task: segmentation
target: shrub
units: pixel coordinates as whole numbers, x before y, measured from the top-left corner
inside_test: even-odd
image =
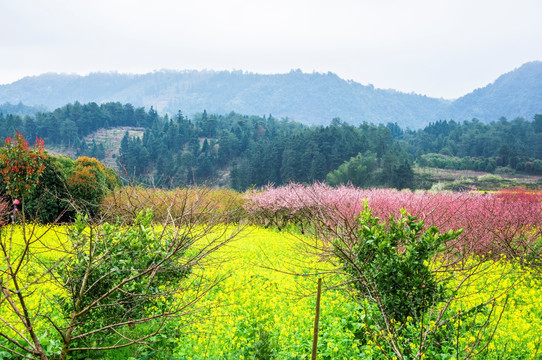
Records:
[[[487,174],[479,176],[478,175],[477,180],[480,182],[485,182],[497,184],[504,180],[503,179],[501,176],[490,174]]]
[[[15,198],[22,198],[29,193],[31,193],[39,183],[39,179],[44,169],[44,165],[45,157],[43,140],[37,139],[33,148],[30,148],[28,143],[22,134],[17,131],[14,138],[10,137],[6,138],[4,147],[0,148],[0,161],[1,171],[7,194]]]
[[[388,321],[392,319],[405,323],[409,317],[415,319],[423,316],[428,308],[444,299],[444,285],[437,285],[435,274],[431,272],[429,265],[431,261],[443,244],[456,238],[462,231],[439,234],[437,228],[433,227],[425,230],[424,224],[404,211],[398,219],[390,219],[388,223],[380,223],[378,218],[372,217],[371,211],[366,208],[360,215],[360,227],[357,233],[356,241],[352,248],[353,253],[342,251],[344,244],[334,243],[339,257],[345,262],[347,271],[354,277],[356,286],[365,297],[373,297],[378,294],[382,313],[386,315]]]
[[[507,166],[505,167],[497,167],[495,170],[495,174],[504,175],[513,175],[517,172],[515,170]]]
[[[329,223],[319,215],[312,217],[314,234],[325,241],[320,249],[322,256],[332,260],[335,255],[341,260],[361,309],[360,316],[361,329],[358,333],[361,345],[379,352],[374,358],[389,358],[393,356],[401,359],[444,358],[470,358],[484,351],[492,339],[493,332],[499,321],[491,322],[497,307],[496,298],[500,295],[496,292],[486,297],[479,292],[474,296],[469,290],[472,279],[479,275],[481,260],[465,267],[466,258],[452,259],[440,256],[443,245],[456,239],[462,230],[442,233],[435,227],[426,228],[424,223],[402,210],[401,215],[386,222],[380,222],[365,205],[356,226],[348,227]],[[467,292],[476,299],[471,304],[465,303],[461,298]],[[456,284],[452,284],[451,279],[458,279]]]
[[[68,158],[60,156],[56,157],[48,155],[44,150],[44,142],[37,138],[34,147],[30,148],[28,143],[21,133],[17,132],[15,136],[6,138],[5,146],[0,149],[0,172],[2,179],[2,192],[13,198],[21,199],[22,214],[40,222],[48,222],[72,220],[76,211],[83,211],[93,215],[97,214],[106,193],[120,185],[120,180],[114,171],[93,158],[82,157],[74,161]]]
[[[74,301],[65,302],[64,307],[66,319],[84,309],[90,309],[80,314],[78,321],[74,328],[78,334],[88,333],[90,336],[79,336],[72,341],[75,348],[97,341],[104,336],[115,337],[115,329],[121,327],[118,323],[124,323],[133,329],[140,322],[152,323],[152,327],[158,326],[150,319],[155,315],[167,313],[176,306],[176,298],[166,289],[178,289],[185,278],[190,272],[192,264],[184,260],[190,239],[186,239],[186,246],[178,246],[169,230],[164,229],[164,236],[157,236],[152,230],[152,211],[141,212],[130,227],[117,226],[106,223],[102,226],[89,231],[87,219],[78,216],[74,225],[68,232],[68,237],[74,249],[74,255],[60,268],[56,271],[57,275],[65,284]],[[96,338],[93,332],[100,329]],[[80,292],[85,292],[85,296],[81,296]]]
[[[112,190],[120,185],[120,181],[113,171],[105,166],[95,158],[81,157],[76,160],[76,165],[73,171],[67,179],[70,193],[74,200],[74,205],[78,207],[78,210],[89,214],[93,216],[97,214],[108,190]]]
[[[57,157],[47,156],[44,162],[44,170],[39,183],[36,188],[36,191],[26,197],[26,205],[25,209],[26,217],[41,223],[53,223],[59,221],[68,221],[74,217],[73,207],[71,206],[69,190],[66,180],[62,173],[60,164]]]

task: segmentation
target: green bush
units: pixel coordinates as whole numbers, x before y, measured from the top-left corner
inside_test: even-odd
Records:
[[[70,261],[65,267],[59,269],[59,276],[75,298],[64,306],[67,318],[85,308],[91,309],[83,315],[76,327],[75,333],[86,333],[98,329],[104,329],[97,337],[91,336],[84,338],[85,343],[97,341],[105,335],[115,337],[118,326],[112,325],[125,322],[134,329],[139,319],[151,319],[153,315],[167,312],[175,301],[175,297],[169,297],[167,289],[177,288],[185,277],[190,273],[191,268],[176,261],[168,259],[173,251],[172,240],[167,235],[156,236],[152,227],[152,212],[141,212],[131,227],[116,226],[106,223],[99,227],[88,230],[88,219],[78,215],[75,223],[68,233],[74,251]],[[184,253],[189,248],[184,248],[174,254],[176,258],[182,258]],[[86,295],[76,300],[82,290]],[[75,342],[74,346],[85,346]]]
[[[59,158],[49,156],[45,158],[44,166],[44,170],[35,191],[26,196],[25,201],[25,212],[27,217],[41,223],[52,223],[56,221],[63,222],[73,218],[74,214],[73,209],[70,204],[70,196],[68,186],[65,178],[62,173],[62,167],[66,160],[60,163]],[[68,160],[73,163],[71,159]]]
[[[76,165],[73,171],[69,176],[67,180],[71,195],[75,201],[74,205],[78,207],[78,210],[89,214],[92,216],[98,214],[103,201],[108,191],[113,189],[120,185],[120,180],[112,170],[106,167],[95,158],[81,157],[76,160]]]
[[[451,259],[449,264],[435,271],[435,260],[444,261],[442,251],[446,243],[454,240],[462,231],[451,231],[442,234],[435,226],[427,228],[423,223],[403,210],[399,218],[390,218],[387,223],[373,216],[366,204],[359,218],[359,228],[352,233],[335,231],[335,239],[331,239],[334,252],[342,261],[355,291],[360,306],[359,319],[351,325],[359,329],[357,333],[361,346],[371,351],[378,349],[379,353],[372,353],[375,359],[396,357],[403,359],[420,359],[426,357],[432,359],[469,358],[485,350],[492,337],[492,329],[497,325],[489,321],[495,313],[495,298],[468,305],[461,310],[454,307],[459,298],[458,293],[470,283],[470,278],[477,273],[477,264],[468,268],[462,267],[462,259]],[[462,278],[456,287],[450,286],[450,281],[460,273]],[[460,346],[457,339],[465,337],[472,339]]]
[[[361,226],[357,234],[359,241],[353,246],[354,258],[346,258],[342,256],[347,265],[346,269],[355,279],[355,285],[363,297],[379,296],[379,305],[383,316],[404,323],[409,317],[414,319],[422,317],[432,305],[443,300],[445,296],[445,289],[442,284],[437,284],[436,279],[429,266],[434,256],[442,244],[455,238],[462,231],[439,234],[438,229],[434,227],[425,230],[423,222],[408,214],[403,210],[400,219],[392,219],[387,223],[380,223],[378,218],[372,216],[371,211],[367,209],[361,214],[359,219]]]

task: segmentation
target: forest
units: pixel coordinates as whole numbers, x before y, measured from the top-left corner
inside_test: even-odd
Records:
[[[512,120],[502,118],[488,124],[473,119],[469,121],[439,120],[419,130],[402,129],[397,123],[378,125],[365,122],[356,127],[334,117],[327,126],[308,126],[285,119],[277,119],[272,116],[248,116],[232,112],[226,115],[210,114],[204,111],[189,118],[179,110],[174,116],[160,115],[155,110],[114,102],[99,105],[95,103],[81,104],[76,102],[49,112],[40,112],[34,115],[0,114],[0,135],[4,138],[19,130],[29,139],[42,138],[46,144],[74,149],[77,156],[83,155],[102,159],[105,155],[103,144],[87,143],[85,137],[101,128],[134,127],[144,130],[142,137],[124,135],[116,162],[124,179],[159,187],[171,188],[204,183],[228,187],[238,190],[274,184],[325,182],[334,185],[350,183],[364,187],[421,188],[413,169],[426,167],[462,170],[474,170],[500,174],[522,173],[532,175],[542,175],[542,114],[530,120],[519,118]]]

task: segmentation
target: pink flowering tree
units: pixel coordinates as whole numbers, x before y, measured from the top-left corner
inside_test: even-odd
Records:
[[[382,219],[400,216],[401,209],[418,218],[428,226],[435,226],[444,232],[454,229],[464,229],[463,233],[451,242],[448,247],[451,252],[463,254],[491,254],[495,256],[502,254],[516,258],[535,258],[539,256],[542,233],[542,193],[521,189],[509,190],[491,194],[469,193],[439,193],[400,191],[389,189],[359,189],[352,186],[332,187],[317,183],[309,186],[293,184],[278,187],[268,187],[264,191],[247,194],[246,210],[262,225],[272,225],[282,228],[288,223],[294,223],[304,229],[315,219],[345,229],[355,226],[357,218],[363,209],[363,200],[367,201],[369,207],[374,215]]]

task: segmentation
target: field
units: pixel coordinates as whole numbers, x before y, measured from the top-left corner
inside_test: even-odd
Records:
[[[514,173],[510,174],[505,173],[501,174],[494,174],[480,171],[464,170],[457,170],[434,168],[428,168],[416,167],[414,168],[419,184],[419,188],[432,188],[435,190],[450,190],[457,191],[472,190],[476,189],[480,191],[493,191],[508,188],[525,187],[535,189],[540,189],[542,182],[542,178],[539,176]]]
[[[160,306],[183,303],[183,314],[169,319],[164,334],[153,337],[151,346],[137,345],[110,351],[84,351],[77,358],[100,359],[310,359],[315,313],[317,278],[323,278],[317,359],[398,359],[438,359],[480,358],[495,359],[542,359],[542,287],[538,251],[540,243],[540,194],[527,192],[482,195],[413,193],[382,190],[361,191],[351,188],[290,186],[245,195],[243,220],[217,225],[207,232],[199,232],[203,224],[197,223],[189,233],[198,240],[190,243],[182,257],[201,259],[191,263],[192,271],[180,283],[182,292],[165,291],[148,300],[154,305],[145,307],[145,312],[156,314]],[[353,276],[336,252],[329,251],[331,244],[316,229],[316,224],[303,217],[311,210],[313,221],[323,208],[326,219],[349,222],[362,210],[362,199],[368,199],[369,206],[383,219],[403,207],[444,229],[462,227],[466,231],[447,245],[447,251],[441,251],[416,267],[427,267],[448,290],[450,304],[436,299],[425,315],[399,323],[392,321],[393,329],[387,331],[378,325],[374,307],[369,298],[361,298]],[[73,252],[74,243],[69,241],[68,230],[76,228],[76,224],[53,227],[38,226],[26,236],[32,243],[32,261],[23,274],[29,309],[40,314],[34,324],[49,358],[59,358],[62,346],[59,335],[50,324],[65,326],[68,322],[62,306],[69,296],[65,289],[43,269]],[[145,231],[144,244],[162,241],[163,226],[135,219],[137,232]],[[4,334],[15,338],[22,329],[4,296],[0,302],[1,319],[14,328]],[[2,230],[2,244],[25,248],[21,227],[5,225]],[[132,239],[130,247],[117,249],[134,249],[134,234],[126,228],[114,228],[107,239],[112,249],[117,235],[123,233],[118,239]],[[155,218],[166,222],[168,210],[156,206]],[[221,244],[204,258],[196,257],[210,244]],[[151,322],[126,331],[143,332]],[[0,358],[10,358],[10,353],[0,349]],[[467,222],[476,212],[481,216],[471,223]],[[168,280],[162,286],[178,286],[175,282]],[[162,297],[167,294],[174,299],[172,303]],[[0,339],[0,346],[6,346],[5,337]],[[490,222],[497,212],[501,218]],[[185,222],[180,229],[188,234]],[[463,249],[462,257],[458,259],[458,249]],[[17,258],[26,256],[14,250]]]
[[[332,269],[329,264],[319,262],[317,258],[309,254],[300,241],[295,236],[255,227],[249,227],[229,246],[216,254],[219,259],[230,259],[210,271],[219,273],[225,278],[202,304],[205,309],[214,309],[198,316],[204,317],[182,331],[184,335],[179,339],[179,356],[183,358],[202,359],[249,358],[269,352],[277,358],[291,359],[304,358],[310,353],[316,296],[316,275],[310,275]],[[355,303],[349,301],[346,293],[332,288],[342,280],[339,276],[332,274],[322,274],[324,286],[330,290],[325,291],[322,300],[322,332],[321,351],[330,355],[334,353],[353,356],[355,341],[353,332],[341,326],[355,308]]]
[[[226,275],[227,279],[201,304],[204,308],[213,309],[182,332],[186,335],[179,338],[176,356],[182,359],[253,359],[266,353],[273,355],[267,358],[286,359],[310,359],[314,316],[316,281],[318,276],[308,274],[332,269],[329,264],[320,262],[307,252],[306,245],[296,237],[272,230],[250,227],[241,237],[218,255],[232,260],[214,270]],[[539,303],[542,296],[542,284],[537,273],[516,267],[504,259],[497,262],[488,262],[477,278],[472,280],[468,290],[472,298],[463,299],[465,303],[478,301],[513,286],[508,292],[508,303],[493,341],[489,346],[493,355],[486,358],[518,358],[533,359],[542,357],[540,350],[542,339],[542,308]],[[359,317],[360,309],[343,285],[345,278],[333,273],[323,276],[324,284],[318,353],[320,359],[333,359],[384,358],[379,352],[378,345],[370,346],[362,344],[358,336],[363,324]],[[498,283],[503,272],[507,274],[507,283]]]

